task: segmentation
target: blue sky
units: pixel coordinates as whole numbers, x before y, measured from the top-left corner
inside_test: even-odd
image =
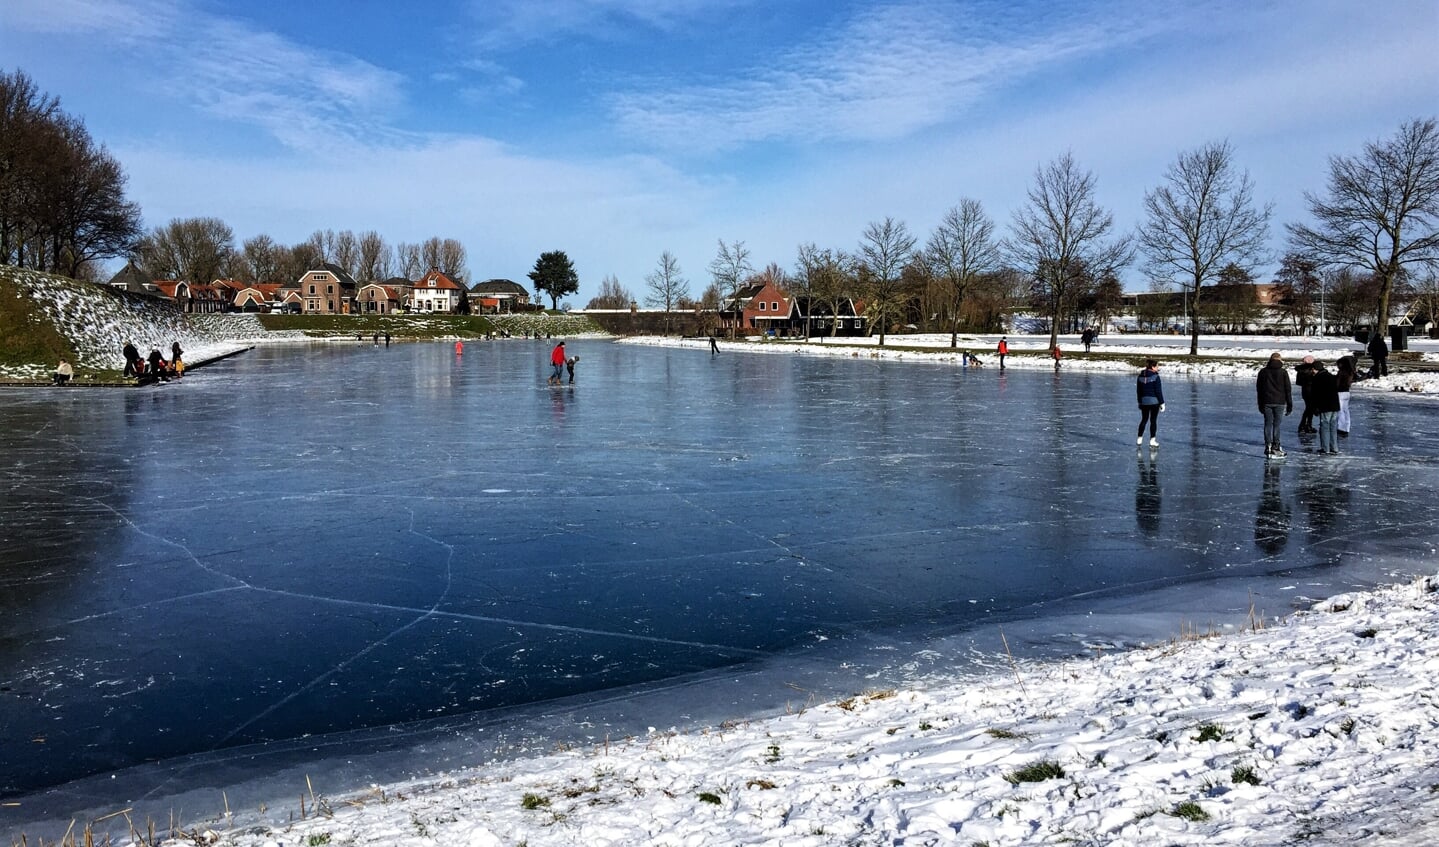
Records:
[[[0,68],[24,70],[118,156],[149,228],[179,217],[216,216],[242,239],[263,233],[290,244],[319,229],[378,230],[390,243],[451,236],[466,244],[472,278],[506,277],[523,282],[541,251],[565,249],[581,275],[580,306],[610,273],[639,296],[662,251],[675,253],[695,295],[707,284],[717,239],[745,241],[756,263],[792,267],[799,242],[852,250],[867,223],[892,215],[924,240],[947,209],[965,196],[979,199],[1004,232],[1038,166],[1067,151],[1096,175],[1099,197],[1126,231],[1138,224],[1142,198],[1179,152],[1227,138],[1263,200],[1275,203],[1274,247],[1283,249],[1283,223],[1304,218],[1303,192],[1323,190],[1327,158],[1391,134],[1406,119],[1439,115],[1439,4],[1431,0],[1235,0],[1064,2],[778,2],[758,0],[417,0],[407,3],[372,0],[6,0],[0,18]],[[1146,285],[1133,269],[1127,287]]]

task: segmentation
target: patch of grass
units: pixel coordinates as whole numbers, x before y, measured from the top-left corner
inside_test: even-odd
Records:
[[[1374,639],[1377,635],[1377,629],[1371,628],[1367,628],[1356,633],[1356,636],[1363,639]]]
[[[374,314],[340,315],[310,314],[306,315],[286,314],[261,314],[255,316],[268,331],[296,330],[312,337],[348,337],[361,335],[369,342],[374,334],[390,333],[393,337],[412,338],[432,338],[445,337],[480,338],[495,331],[495,326],[488,317],[472,315],[424,314]]]
[[[886,783],[890,787],[905,787],[905,782],[897,778],[892,778]]]
[[[1255,768],[1251,765],[1236,765],[1231,772],[1231,783],[1236,784],[1246,784],[1254,786],[1259,786],[1261,782]]]
[[[1190,800],[1176,804],[1167,814],[1194,822],[1201,822],[1210,820],[1210,815],[1197,803]]]
[[[548,808],[551,802],[549,798],[542,795],[527,792],[522,796],[521,807],[526,810],[538,810]]]
[[[1015,740],[1026,739],[1030,737],[1028,734],[1009,730],[1001,728],[987,728],[984,733],[994,738],[1004,740]]]
[[[1216,724],[1211,723],[1207,723],[1200,726],[1197,733],[1192,740],[1201,743],[1219,741],[1224,738],[1223,728]]]
[[[781,758],[781,754],[779,746],[771,743],[768,747],[763,761],[767,764],[777,763]]]
[[[1005,780],[1016,785],[1023,782],[1038,782],[1054,778],[1063,778],[1065,773],[1061,766],[1053,760],[1041,760],[1029,764],[1015,770],[1004,776]]]
[[[1357,723],[1356,719],[1352,717],[1346,717],[1339,725],[1340,730],[1346,735],[1351,735],[1356,727]]]
[[[918,729],[922,731],[928,731],[934,728],[932,724],[927,721],[921,721],[919,725],[918,724]]]
[[[62,355],[73,364],[78,364],[74,349],[52,322],[38,307],[30,285],[22,282],[30,272],[4,266],[0,271],[0,366],[12,366],[41,364],[52,368]],[[79,287],[82,283],[53,276],[56,283]]]
[[[319,833],[308,836],[306,841],[307,847],[321,847],[321,845],[328,845],[332,839],[331,833]]]
[[[722,804],[722,800],[719,795],[711,792],[701,792],[697,795],[697,799],[701,802],[718,805]]]

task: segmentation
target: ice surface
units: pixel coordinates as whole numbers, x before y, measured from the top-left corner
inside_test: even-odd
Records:
[[[1285,419],[1286,464],[1264,464],[1252,384],[1166,377],[1159,450],[1135,449],[1132,378],[1099,374],[975,370],[874,361],[738,355],[570,341],[581,358],[575,386],[544,385],[549,341],[470,343],[458,358],[449,344],[337,345],[256,350],[168,385],[129,391],[7,391],[0,409],[0,769],[0,825],[123,799],[165,800],[185,790],[286,770],[328,748],[341,751],[330,775],[361,785],[387,768],[443,767],[462,757],[514,749],[508,717],[580,733],[621,732],[656,714],[711,720],[872,681],[942,671],[997,649],[1000,626],[1017,652],[1070,652],[1176,633],[1181,623],[1242,620],[1251,604],[1271,616],[1307,599],[1387,580],[1433,558],[1439,447],[1430,404],[1356,394],[1354,432],[1337,458],[1308,453]]]

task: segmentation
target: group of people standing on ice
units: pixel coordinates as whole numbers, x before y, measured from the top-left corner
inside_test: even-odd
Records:
[[[1295,376],[1292,382],[1281,353],[1274,352],[1256,377],[1256,398],[1259,411],[1263,417],[1263,434],[1266,457],[1281,458],[1286,456],[1281,444],[1281,423],[1293,410],[1293,385],[1299,385],[1304,409],[1297,432],[1318,435],[1318,454],[1338,454],[1338,440],[1349,436],[1351,424],[1349,406],[1352,384],[1358,377],[1356,357],[1348,355],[1336,359],[1332,373],[1312,355],[1306,355],[1295,369]],[[1136,440],[1137,445],[1143,445],[1145,426],[1149,429],[1149,446],[1157,447],[1157,417],[1165,408],[1158,361],[1150,358],[1136,380],[1137,401],[1141,415]]]

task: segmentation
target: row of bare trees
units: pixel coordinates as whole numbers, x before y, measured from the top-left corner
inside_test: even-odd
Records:
[[[141,229],[139,208],[124,197],[126,178],[118,162],[90,136],[82,120],[63,111],[57,98],[42,94],[27,74],[19,71],[0,74],[0,263],[77,276],[96,260],[124,254]]]
[[[381,281],[396,276],[414,280],[432,267],[459,281],[468,277],[466,250],[461,242],[451,238],[432,237],[423,242],[390,244],[375,230],[364,232],[321,230],[295,245],[283,245],[264,233],[246,240],[237,247],[232,229],[218,218],[179,218],[140,237],[131,250],[132,259],[156,279],[172,278],[206,282],[220,278],[249,282],[293,282],[307,271],[331,263],[360,281]]]
[[[888,331],[913,319],[948,329],[954,346],[960,328],[995,329],[1000,313],[1013,306],[1028,306],[1049,320],[1051,348],[1059,332],[1083,316],[1101,323],[1124,306],[1118,273],[1137,257],[1156,288],[1179,287],[1191,335],[1191,354],[1198,352],[1201,327],[1243,329],[1262,311],[1253,287],[1253,270],[1267,262],[1273,204],[1256,202],[1252,178],[1236,166],[1233,148],[1223,140],[1180,154],[1144,198],[1144,220],[1132,234],[1117,231],[1112,214],[1097,203],[1095,178],[1067,153],[1037,169],[1023,205],[1013,213],[1008,237],[1001,238],[979,201],[966,198],[948,211],[922,247],[903,222],[887,217],[867,225],[853,253],[801,245],[793,274],[773,266],[756,273],[744,242],[719,240],[702,306],[734,299],[744,285],[769,277],[806,300],[853,298],[862,302],[882,346]],[[1275,280],[1277,309],[1302,332],[1315,323],[1314,307],[1317,300],[1325,327],[1358,323],[1368,312],[1380,333],[1386,332],[1393,297],[1410,296],[1432,318],[1439,291],[1433,275],[1439,259],[1439,131],[1433,118],[1407,121],[1392,138],[1367,144],[1359,155],[1331,157],[1327,193],[1305,195],[1315,222],[1287,226],[1291,248]],[[649,278],[649,303],[668,309],[687,298],[674,256],[666,250]],[[623,306],[633,299],[614,277],[607,277],[591,307]],[[1145,304],[1150,310],[1167,308],[1163,297]]]

